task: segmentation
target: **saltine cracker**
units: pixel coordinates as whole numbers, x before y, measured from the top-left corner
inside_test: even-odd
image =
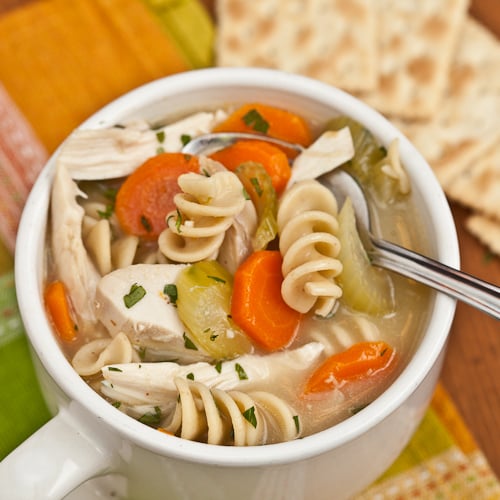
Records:
[[[472,18],[468,17],[464,25],[460,41],[451,67],[448,88],[437,113],[431,119],[421,123],[392,119],[393,123],[408,137],[431,165],[445,190],[457,177],[493,146],[500,144],[500,44],[493,34]]]
[[[482,215],[475,214],[468,217],[465,222],[465,225],[468,231],[473,235],[493,253],[500,256],[500,222]]]
[[[349,91],[367,91],[375,87],[377,80],[376,6],[373,0],[315,0],[305,2],[301,0],[217,0],[216,13],[218,27],[215,45],[216,66],[251,66],[273,68],[309,76]]]
[[[378,35],[379,53],[378,70],[379,74],[377,88],[368,94],[361,97],[369,104],[385,114],[410,119],[427,119],[433,116],[439,106],[448,81],[449,70],[468,6],[468,0],[375,0],[378,11]]]
[[[500,224],[500,142],[494,146],[485,154],[476,160],[447,186],[446,193],[449,198],[457,202],[485,215],[497,219]]]

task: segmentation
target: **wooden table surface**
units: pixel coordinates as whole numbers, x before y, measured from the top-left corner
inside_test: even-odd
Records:
[[[451,333],[447,354],[441,380],[497,476],[500,476],[500,371],[499,367],[500,351],[500,322],[464,304],[459,303]],[[464,230],[464,222],[468,212],[463,208],[452,204],[452,209],[456,223],[461,252],[462,270],[500,286],[500,258],[488,258],[488,253],[477,241]],[[500,0],[471,0],[471,14],[500,37]],[[0,13],[16,6],[30,0],[0,0]],[[213,0],[203,0],[209,9],[213,4]]]
[[[479,445],[497,476],[500,477],[500,370],[499,366],[500,352],[500,322],[462,303],[458,303],[441,379],[445,388],[451,396],[463,419]],[[500,258],[487,259],[485,249],[465,231],[463,224],[467,211],[461,207],[452,205],[452,210],[455,218],[461,253],[462,270],[483,279],[500,286]]]

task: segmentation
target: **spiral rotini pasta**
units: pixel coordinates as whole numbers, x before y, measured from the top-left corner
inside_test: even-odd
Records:
[[[231,226],[235,218],[243,209],[245,205],[245,199],[243,187],[236,175],[227,171],[216,173],[209,177],[194,173],[182,174],[177,181],[183,192],[176,194],[174,200],[177,210],[167,215],[167,228],[159,235],[158,244],[161,252],[169,259],[175,262],[195,262],[205,259],[211,259],[215,258],[222,243],[227,229]]]
[[[284,278],[281,291],[284,301],[295,310],[305,313],[315,307],[315,313],[321,316],[328,316],[333,310],[337,300],[342,295],[342,291],[334,279],[342,270],[342,263],[337,259],[340,249],[340,243],[335,235],[338,231],[337,212],[337,202],[331,191],[314,180],[306,180],[295,183],[281,198],[278,210],[278,230],[280,238],[279,248],[283,258],[282,270]]]
[[[133,348],[127,336],[123,333],[119,333],[113,338],[96,339],[84,345],[77,351],[72,360],[73,367],[80,376],[88,376],[96,374],[106,365],[116,363],[127,363],[139,361],[139,356]]]
[[[281,441],[287,441],[300,437],[298,417],[287,403],[270,392],[258,391],[247,393],[235,390],[229,391],[208,387],[201,383],[177,377],[174,382],[179,392],[179,397],[174,412],[166,418],[160,428],[186,439],[201,440],[210,444],[234,444],[235,446],[258,445]]]

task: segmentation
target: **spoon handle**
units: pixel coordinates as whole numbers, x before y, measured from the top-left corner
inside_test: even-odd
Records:
[[[369,252],[369,256],[373,264],[393,271],[427,285],[450,296],[487,313],[495,318],[500,320],[500,288],[494,285],[452,268],[432,259],[411,251],[388,241],[372,238],[373,247]]]

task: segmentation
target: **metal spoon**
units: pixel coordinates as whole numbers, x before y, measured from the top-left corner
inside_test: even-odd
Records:
[[[500,320],[500,288],[494,285],[452,268],[437,261],[388,241],[376,238],[371,232],[370,215],[365,195],[356,180],[343,170],[337,169],[318,179],[331,189],[341,206],[347,196],[351,198],[356,215],[358,230],[370,260],[374,265],[397,272],[402,275],[429,286],[454,298],[460,300],[489,314],[495,318]]]
[[[341,207],[347,197],[351,198],[356,215],[356,220],[359,233],[372,264],[396,272],[466,303],[500,320],[500,288],[492,284],[445,265],[435,260],[388,241],[377,238],[372,234],[369,208],[364,192],[356,180],[346,172],[340,169],[336,169],[322,176],[318,180],[331,189]],[[299,151],[304,150],[302,146],[282,141],[262,135],[241,133],[214,133],[195,137],[181,151],[191,154],[198,154],[223,148],[241,139],[263,140]]]
[[[268,136],[250,133],[238,132],[220,132],[214,133],[203,134],[192,139],[181,149],[183,153],[196,155],[201,153],[208,154],[215,151],[229,146],[240,140],[261,140],[286,148],[295,150],[301,153],[305,148],[298,144],[291,143]]]

